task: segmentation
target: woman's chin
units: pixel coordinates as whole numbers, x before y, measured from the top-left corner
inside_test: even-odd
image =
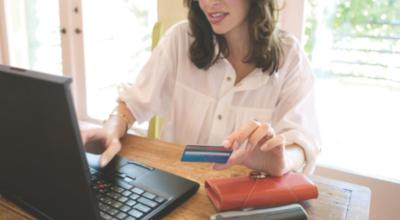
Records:
[[[222,35],[226,34],[227,30],[223,28],[219,27],[216,27],[212,26],[213,31],[215,34]]]

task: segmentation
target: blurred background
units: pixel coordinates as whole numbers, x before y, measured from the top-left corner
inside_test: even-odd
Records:
[[[300,39],[311,62],[316,78],[316,102],[323,140],[323,148],[318,164],[317,174],[348,180],[369,186],[373,191],[372,196],[371,219],[382,219],[383,213],[389,213],[389,219],[396,218],[396,212],[388,204],[395,200],[392,192],[400,192],[400,158],[400,141],[398,137],[400,133],[400,0],[335,0],[331,1],[317,0],[282,0],[281,28],[293,33]],[[186,13],[181,0],[61,0],[57,1],[33,0],[0,0],[0,63],[62,75],[72,76],[75,81],[73,88],[79,119],[94,122],[100,122],[106,118],[115,104],[118,86],[122,82],[133,82],[141,68],[151,53],[152,30],[155,23],[160,20],[163,31],[176,22],[185,19]],[[145,135],[148,123],[144,123],[134,127]]]

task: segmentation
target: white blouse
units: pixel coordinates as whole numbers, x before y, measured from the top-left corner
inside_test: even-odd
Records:
[[[315,160],[320,148],[320,138],[314,105],[313,83],[314,79],[307,59],[298,42],[292,37],[285,37],[282,41],[285,57],[283,65],[278,72],[270,75],[257,68],[238,83],[234,85],[236,75],[233,67],[225,58],[221,58],[207,70],[198,69],[191,61],[189,57],[189,48],[193,38],[190,34],[189,22],[185,21],[177,24],[170,28],[153,51],[151,57],[141,71],[135,82],[122,86],[119,99],[125,102],[136,119],[140,123],[148,120],[155,115],[162,116],[165,121],[161,134],[163,140],[183,145],[190,144],[204,144],[221,145],[224,139],[231,133],[247,124],[250,120],[255,119],[261,122],[270,123],[276,132],[285,136],[287,145],[296,143],[302,147],[306,155],[305,173],[312,173],[315,166]]]

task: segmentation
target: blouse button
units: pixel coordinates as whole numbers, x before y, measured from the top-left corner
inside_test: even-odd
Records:
[[[217,117],[220,121],[222,119],[222,115],[219,114]]]
[[[231,81],[231,77],[228,76],[226,79],[227,81]]]

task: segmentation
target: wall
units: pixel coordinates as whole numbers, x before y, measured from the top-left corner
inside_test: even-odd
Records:
[[[183,0],[158,0],[158,20],[161,21],[165,29],[166,29],[178,21],[186,19],[187,11],[184,7],[183,4]]]

